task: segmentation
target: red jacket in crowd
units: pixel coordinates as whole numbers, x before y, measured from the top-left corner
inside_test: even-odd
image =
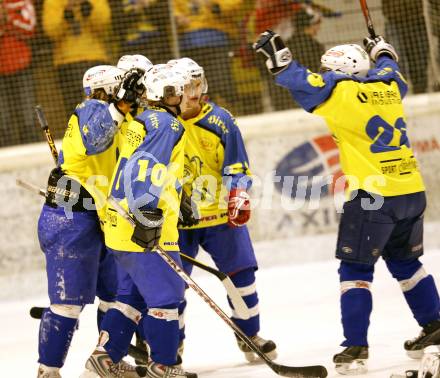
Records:
[[[27,41],[34,32],[36,24],[36,15],[32,0],[3,0],[0,6],[0,74],[6,75],[15,73],[28,67],[31,62],[31,49]]]

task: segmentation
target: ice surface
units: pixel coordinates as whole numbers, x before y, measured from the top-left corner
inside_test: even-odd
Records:
[[[342,339],[342,331],[339,318],[339,289],[336,260],[316,263],[296,264],[292,263],[274,266],[264,263],[257,275],[257,284],[259,292],[262,330],[261,335],[266,338],[272,338],[278,345],[280,363],[291,365],[324,364],[329,369],[329,377],[337,377],[331,362],[332,355],[342,349],[338,346]],[[185,345],[184,366],[187,370],[199,373],[199,377],[216,378],[260,378],[277,376],[264,364],[248,365],[238,350],[232,332],[195,293],[188,291],[189,304],[187,310],[187,337]],[[417,367],[417,362],[408,359],[402,347],[403,340],[417,336],[419,328],[407,308],[399,286],[387,272],[384,263],[377,263],[375,279],[372,289],[374,300],[374,305],[369,336],[370,352],[369,373],[362,377],[377,378],[389,377],[391,373]],[[38,321],[29,318],[28,311],[32,305],[46,305],[48,299],[40,295],[26,300],[2,302],[0,309],[0,347],[1,377],[34,377],[36,373]],[[64,378],[79,377],[88,356],[93,349],[97,339],[95,321],[96,305],[86,307],[81,317],[80,329],[76,333],[62,373]],[[222,308],[227,309],[223,286],[216,278],[203,272],[195,275],[196,281],[213,297]],[[422,259],[428,271],[435,276],[436,282],[440,285],[440,250],[430,250]],[[279,251],[285,247],[280,243],[273,243],[273,249]],[[269,250],[265,250],[265,260],[269,261]]]

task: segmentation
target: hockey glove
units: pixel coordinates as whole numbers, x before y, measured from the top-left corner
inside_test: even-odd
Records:
[[[182,196],[180,206],[180,214],[178,224],[178,226],[186,227],[190,227],[199,224],[200,215],[198,211],[197,206],[192,200],[192,197],[187,195],[183,189],[182,192]]]
[[[382,36],[378,36],[374,39],[369,37],[364,38],[363,42],[366,50],[373,62],[376,62],[380,55],[387,55],[398,63],[398,55],[396,51],[392,45],[386,42]]]
[[[163,220],[163,214],[162,209],[157,208],[155,209],[148,209],[140,210],[142,216],[140,220],[135,217],[135,226],[133,234],[130,240],[135,243],[149,251],[150,251],[157,247],[160,239],[161,235]]]
[[[288,47],[286,47],[283,41],[279,35],[270,30],[268,30],[260,35],[260,37],[256,43],[254,43],[253,47],[256,52],[263,54],[266,58],[266,65],[269,70],[272,74],[277,74],[283,70],[289,65],[292,60],[292,55]]]
[[[250,208],[250,197],[246,190],[242,189],[232,189],[229,194],[228,207],[228,224],[232,227],[237,227],[242,226],[247,223],[250,218],[251,211]]]
[[[139,103],[140,97],[144,92],[145,88],[141,81],[143,75],[143,71],[136,69],[131,69],[125,73],[124,77],[118,88],[116,92],[116,100],[119,101],[121,100],[131,104]]]

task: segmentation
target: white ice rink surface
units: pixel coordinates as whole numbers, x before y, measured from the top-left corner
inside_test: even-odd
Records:
[[[331,362],[332,355],[342,349],[338,346],[342,339],[342,331],[339,318],[339,288],[336,261],[297,265],[289,264],[261,269],[257,274],[257,284],[259,292],[262,331],[262,337],[271,338],[277,343],[279,352],[278,362],[289,365],[323,364],[329,369],[329,377],[337,377]],[[185,345],[184,364],[186,370],[199,373],[199,377],[214,378],[260,378],[277,376],[264,364],[248,365],[238,350],[232,332],[199,297],[191,291],[188,296],[189,302],[187,313],[187,337]],[[408,359],[402,347],[403,340],[417,336],[419,328],[408,310],[399,286],[388,273],[383,262],[378,262],[373,289],[374,306],[369,334],[370,350],[369,373],[362,377],[377,378],[389,377],[391,373],[417,367],[417,362]],[[37,339],[39,322],[29,317],[28,310],[33,305],[47,305],[47,299],[43,296],[17,302],[2,302],[0,309],[0,377],[35,377],[37,368]],[[84,363],[93,349],[97,339],[95,320],[96,306],[88,306],[82,314],[80,328],[75,334],[62,374],[63,378],[79,377],[83,370]],[[227,309],[223,287],[216,278],[204,273],[195,274],[196,280],[223,308]],[[422,259],[428,271],[435,276],[436,282],[440,285],[440,250],[428,252]]]

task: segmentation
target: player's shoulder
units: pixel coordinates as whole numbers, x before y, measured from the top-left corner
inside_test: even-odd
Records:
[[[237,124],[235,119],[231,112],[224,108],[212,102],[208,102],[203,105],[202,111],[204,115],[200,123],[206,128],[221,137],[228,134],[236,128]]]
[[[150,107],[146,109],[141,114],[135,117],[135,121],[142,123],[148,133],[153,133],[157,134],[170,133],[181,134],[184,130],[183,126],[177,118],[163,108],[155,107]]]
[[[77,106],[74,113],[79,116],[83,117],[84,116],[90,116],[97,111],[101,111],[107,109],[108,109],[109,105],[107,102],[95,99],[88,99],[77,105]]]
[[[375,67],[370,70],[367,75],[362,81],[367,83],[370,82],[377,82],[382,81],[386,83],[391,82],[389,81],[394,80],[398,77],[403,80],[404,80],[403,76],[400,73],[398,64],[392,59],[386,56],[381,56],[376,63]]]

